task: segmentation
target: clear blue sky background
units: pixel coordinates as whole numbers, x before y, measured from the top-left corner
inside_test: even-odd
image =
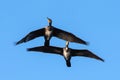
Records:
[[[119,64],[120,58],[120,1],[118,0],[1,0],[0,3],[0,39],[1,48],[0,51],[0,80],[119,80],[120,78],[120,62]],[[81,57],[76,57],[71,59],[72,67],[70,68],[66,67],[66,65],[63,57],[58,55],[45,54],[36,52],[27,52],[26,49],[27,48],[38,46],[42,46],[44,41],[45,40],[41,37],[31,41],[27,43],[16,46],[15,47],[14,43],[22,38],[28,33],[31,31],[41,28],[47,25],[48,25],[46,17],[48,17],[52,19],[53,20],[53,24],[55,27],[69,31],[73,33],[79,37],[89,42],[91,44],[88,46],[86,46],[74,43],[70,43],[70,47],[72,48],[79,49],[87,49],[93,52],[97,55],[105,59],[105,63],[93,59]],[[52,38],[51,43],[51,45],[63,47],[65,46],[65,41],[56,38]]]

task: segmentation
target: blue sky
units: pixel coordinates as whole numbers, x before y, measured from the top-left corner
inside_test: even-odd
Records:
[[[22,0],[1,0],[0,3],[0,27],[1,25],[0,34],[1,38],[0,65],[0,80],[56,80],[106,80],[116,80],[120,79],[119,75],[120,73],[120,65],[119,60],[120,62],[120,46],[119,48],[120,42],[120,36],[119,38],[120,32],[120,1],[118,0],[62,0]],[[58,55],[45,54],[36,52],[27,52],[26,49],[27,48],[38,46],[42,46],[44,41],[42,37],[20,45],[16,46],[15,47],[14,43],[22,38],[28,33],[31,31],[41,28],[47,25],[48,25],[46,17],[48,17],[52,19],[53,20],[53,24],[55,27],[69,31],[73,33],[79,37],[89,42],[91,44],[88,46],[82,45],[74,43],[70,43],[70,48],[79,49],[87,49],[93,52],[97,55],[103,58],[105,61],[104,63],[93,59],[81,57],[76,57],[71,59],[72,67],[70,68],[66,67],[65,63],[64,58]],[[65,41],[56,38],[52,38],[51,43],[51,45],[56,46],[64,47],[65,45]]]

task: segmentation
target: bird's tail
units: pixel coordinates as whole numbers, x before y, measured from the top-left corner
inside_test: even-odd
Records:
[[[45,40],[44,45],[45,46],[49,46],[49,40]]]
[[[67,67],[71,67],[71,65],[70,60],[67,60],[66,63]]]

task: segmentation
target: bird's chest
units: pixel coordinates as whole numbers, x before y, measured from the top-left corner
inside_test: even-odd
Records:
[[[52,30],[46,30],[45,33],[46,36],[50,36],[52,34]]]
[[[46,29],[45,27],[45,34],[47,38],[50,38],[52,34],[53,30],[52,29],[47,27]]]
[[[64,47],[63,52],[63,54],[66,60],[69,60],[71,57],[70,50],[66,50]]]

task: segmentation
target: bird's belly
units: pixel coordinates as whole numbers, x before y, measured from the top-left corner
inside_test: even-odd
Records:
[[[68,52],[64,51],[63,54],[66,60],[69,60],[70,58],[71,57],[70,52]]]
[[[48,40],[49,40],[52,34],[52,31],[46,30],[45,34],[47,39]]]

